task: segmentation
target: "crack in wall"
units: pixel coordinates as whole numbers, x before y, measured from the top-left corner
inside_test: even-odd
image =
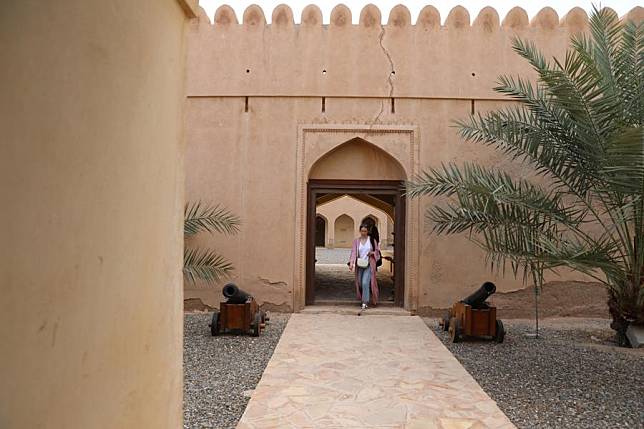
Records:
[[[387,82],[389,89],[388,99],[391,99],[393,97],[394,89],[394,84],[393,79],[395,68],[393,60],[388,50],[384,45],[383,41],[385,36],[386,31],[386,27],[380,23],[381,29],[378,39],[379,46],[386,57],[388,61],[390,66],[390,70],[388,75]],[[384,112],[385,104],[387,100],[382,100],[380,109],[376,117],[372,120],[370,125],[370,129],[377,123]]]

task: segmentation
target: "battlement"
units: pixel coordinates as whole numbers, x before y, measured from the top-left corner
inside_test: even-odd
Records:
[[[459,6],[452,9],[442,24],[440,14],[434,6],[423,7],[414,25],[409,10],[403,5],[396,6],[390,11],[387,23],[383,25],[381,11],[371,3],[361,10],[358,25],[352,24],[351,10],[341,3],[332,9],[329,25],[323,24],[321,11],[316,5],[308,5],[302,12],[300,23],[295,25],[292,10],[282,3],[272,11],[272,24],[267,24],[263,10],[258,5],[250,5],[245,11],[240,23],[233,9],[226,4],[218,8],[212,22],[201,7],[189,34],[188,77],[188,95],[193,96],[325,96],[471,98],[494,99],[499,97],[490,90],[499,74],[530,74],[530,69],[511,49],[512,40],[515,36],[534,41],[548,56],[562,56],[568,46],[571,34],[588,31],[588,17],[585,10],[575,7],[560,19],[554,8],[545,7],[530,20],[524,8],[515,7],[501,20],[496,10],[490,7],[483,8],[472,22],[466,8]],[[640,21],[644,19],[644,8],[637,6],[621,19]]]
[[[513,7],[501,22],[495,8],[484,7],[470,26],[481,26],[491,31],[494,27],[514,29],[530,27],[552,29],[559,26],[583,30],[588,26],[588,17],[585,11],[578,7],[572,9],[560,20],[556,11],[549,7],[544,7],[530,21],[525,10],[520,7]],[[263,9],[257,5],[251,5],[244,11],[242,24],[253,27],[265,25],[286,26],[305,25],[303,26],[322,25],[322,12],[316,5],[310,4],[302,11],[300,23],[295,24],[292,10],[288,5],[280,4],[272,11],[272,24],[267,24]],[[200,6],[199,18],[201,22],[224,26],[239,25],[239,21],[234,10],[228,5],[222,5],[217,9],[213,23]],[[435,29],[441,27],[440,12],[429,4],[422,9],[414,26]],[[463,6],[456,6],[449,13],[443,27],[459,28],[470,25],[470,14]],[[407,7],[399,3],[390,12],[387,24],[399,27],[411,26],[411,15]],[[359,25],[365,27],[381,24],[381,12],[377,6],[370,4],[361,9]],[[346,5],[339,4],[331,12],[331,26],[343,27],[352,24],[352,13]],[[637,6],[621,18],[629,20],[643,20],[644,8]],[[612,9],[607,8],[616,14]]]

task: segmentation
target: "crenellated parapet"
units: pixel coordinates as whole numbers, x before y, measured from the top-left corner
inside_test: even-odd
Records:
[[[512,8],[501,21],[495,9],[491,7],[484,7],[472,23],[471,26],[482,26],[488,29],[501,26],[505,28],[525,28],[529,27],[553,29],[558,26],[575,26],[582,29],[588,25],[588,16],[582,8],[578,7],[573,8],[563,17],[559,19],[558,14],[550,7],[543,7],[530,22],[524,9],[517,7]],[[213,23],[209,18],[203,8],[199,7],[199,21],[214,25],[240,24],[235,12],[229,5],[222,5],[217,9]],[[417,26],[437,28],[441,26],[440,14],[434,6],[426,6],[421,11],[415,24]],[[412,25],[410,11],[403,5],[399,4],[390,11],[387,25],[403,26]],[[450,12],[443,27],[459,27],[470,24],[469,12],[461,6],[456,6]],[[295,25],[292,11],[288,5],[280,4],[272,12],[272,25],[278,26],[285,25]],[[322,13],[318,6],[311,4],[303,9],[299,25],[322,25]],[[244,12],[242,23],[250,26],[254,26],[261,22],[267,26],[264,12],[259,5],[251,5]],[[338,4],[331,13],[331,24],[338,26],[351,25],[351,11],[346,5]],[[380,10],[374,4],[368,4],[361,11],[359,24],[368,27],[374,24],[373,18],[381,16]],[[622,18],[639,21],[643,19],[644,9],[638,6],[634,8]],[[377,20],[378,26],[381,20]]]
[[[351,10],[341,3],[333,8],[328,25],[323,24],[321,11],[316,5],[310,5],[303,9],[299,24],[295,23],[293,12],[287,5],[281,4],[272,11],[271,24],[267,24],[264,12],[258,5],[251,5],[245,11],[240,22],[233,9],[226,4],[218,8],[212,22],[202,8],[189,33],[188,82],[188,96],[317,96],[476,98],[499,98],[491,89],[500,74],[530,74],[530,68],[511,50],[512,38],[517,37],[534,41],[548,56],[562,56],[569,45],[570,35],[588,30],[588,16],[582,8],[574,8],[560,18],[554,9],[546,6],[531,19],[521,7],[512,8],[502,20],[494,8],[484,7],[473,20],[465,8],[458,6],[452,9],[443,22],[438,10],[432,6],[423,7],[414,24],[408,9],[402,5],[394,6],[383,26],[381,10],[370,3],[360,13],[358,25],[352,24]],[[637,6],[621,19],[640,21],[644,19],[644,8]]]

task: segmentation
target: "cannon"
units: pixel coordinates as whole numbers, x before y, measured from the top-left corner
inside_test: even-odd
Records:
[[[268,314],[260,309],[254,298],[249,294],[238,288],[235,284],[230,283],[223,286],[222,293],[226,300],[220,303],[220,312],[214,311],[210,325],[211,335],[214,336],[224,333],[236,333],[249,334],[253,336],[259,336],[262,329],[264,329],[269,318]]]
[[[224,285],[222,293],[227,300],[226,303],[231,304],[240,304],[245,303],[248,299],[252,298],[251,295],[238,288],[235,284],[231,283]]]
[[[448,331],[452,342],[458,342],[467,337],[484,337],[493,339],[499,343],[503,342],[505,336],[505,332],[503,324],[501,320],[496,319],[496,308],[489,305],[486,301],[496,290],[496,286],[491,282],[485,282],[479,289],[464,299],[454,304],[444,317],[438,322],[444,331]]]
[[[496,287],[494,283],[490,282],[485,282],[478,290],[473,293],[463,300],[461,302],[470,306],[477,309],[483,308],[487,308],[490,306],[485,302],[491,295],[495,293]]]

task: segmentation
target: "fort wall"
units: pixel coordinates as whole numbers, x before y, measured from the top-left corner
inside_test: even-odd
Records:
[[[563,57],[571,35],[588,31],[588,16],[581,8],[575,8],[560,18],[552,8],[545,8],[531,19],[518,6],[501,19],[493,8],[485,8],[474,18],[463,7],[456,7],[443,19],[432,5],[424,8],[414,24],[404,5],[393,8],[385,25],[381,24],[381,12],[371,4],[362,9],[358,25],[351,24],[351,11],[341,4],[333,8],[329,25],[323,25],[320,10],[314,5],[305,8],[297,25],[289,7],[281,4],[272,13],[272,24],[267,24],[263,10],[251,5],[239,19],[228,5],[219,7],[212,22],[203,11],[188,33],[186,199],[212,200],[225,205],[243,218],[242,232],[234,237],[208,236],[195,237],[193,244],[212,246],[232,260],[236,267],[235,280],[274,308],[296,310],[304,306],[305,189],[312,165],[340,142],[360,137],[374,146],[364,145],[364,160],[370,160],[373,146],[392,156],[401,166],[409,179],[426,167],[452,161],[471,161],[498,166],[514,174],[530,177],[530,169],[513,163],[486,147],[461,142],[452,121],[512,103],[492,90],[499,74],[534,77],[528,64],[512,50],[513,37],[533,41],[547,57]],[[423,212],[433,199],[410,200],[407,209],[407,253],[405,304],[408,309],[444,308],[487,278],[497,282],[501,292],[522,288],[521,281],[492,276],[484,264],[484,254],[464,237],[428,237]],[[218,303],[220,290],[202,286],[186,290],[186,298],[199,297],[213,306]],[[316,171],[317,176],[351,180],[353,172],[330,168],[325,172]],[[623,18],[642,20],[644,9],[637,7]]]

